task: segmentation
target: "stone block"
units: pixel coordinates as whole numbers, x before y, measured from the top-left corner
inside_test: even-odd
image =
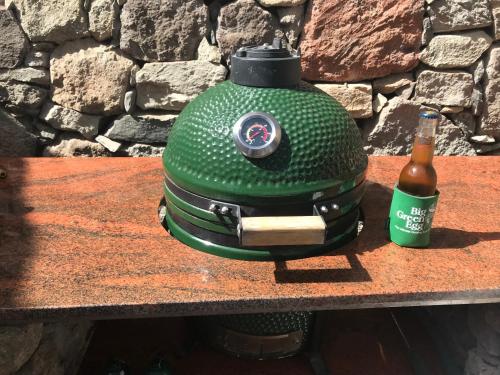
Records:
[[[26,126],[13,116],[2,109],[0,109],[0,157],[24,157],[35,156],[37,152],[37,138],[28,130]]]
[[[485,65],[486,65],[484,80],[484,98],[481,117],[480,120],[480,133],[490,135],[500,140],[500,44],[496,43],[490,50],[486,59]]]
[[[36,115],[40,107],[41,107],[48,95],[48,91],[42,88],[22,83],[6,82],[0,81],[0,102],[4,102],[6,106],[17,111],[25,112],[27,113]]]
[[[315,84],[316,87],[324,91],[334,98],[347,109],[353,118],[368,118],[372,116],[372,88],[371,83],[356,83],[354,84]]]
[[[493,20],[493,28],[494,36],[495,40],[500,40],[500,0],[490,0]]]
[[[115,120],[105,134],[105,136],[113,140],[147,144],[154,144],[158,143],[165,144],[171,128],[177,118],[177,114],[154,112],[138,112],[133,115],[122,115]]]
[[[50,157],[88,157],[109,156],[110,154],[104,146],[99,143],[85,139],[76,133],[66,133],[61,133],[61,134],[58,140],[54,143],[46,147],[43,152],[43,156]]]
[[[50,82],[50,74],[47,69],[41,68],[25,67],[27,68],[20,68],[9,70],[0,70],[0,81],[13,81],[34,84],[42,86],[49,86]]]
[[[207,7],[202,0],[166,0],[162,1],[152,0],[128,0],[122,8],[121,17],[121,31],[120,48],[135,58],[144,61],[173,61],[194,59],[198,45],[207,33],[209,26]]]
[[[489,26],[492,20],[488,0],[435,0],[428,6],[428,12],[430,16],[433,29],[435,33],[479,28]]]
[[[472,74],[467,72],[453,71],[440,71],[424,70],[418,74],[415,92],[415,100],[422,103],[429,104],[433,104],[445,106],[455,106],[470,107],[473,88],[474,87]]]
[[[35,323],[29,324],[4,326],[0,326],[0,375],[9,375],[14,373],[22,367],[31,357],[39,345],[42,337],[42,323]],[[2,112],[0,110],[0,117]],[[0,143],[2,142],[0,137]]]
[[[71,109],[62,107],[51,103],[46,103],[40,113],[40,118],[55,128],[60,130],[77,132],[89,139],[93,139],[98,134],[101,117],[84,114]]]
[[[421,61],[430,66],[436,68],[457,68],[470,66],[479,59],[484,52],[490,47],[492,40],[484,31],[479,30],[460,34],[444,35],[438,35],[433,38],[425,49],[421,52],[419,57]]]
[[[108,150],[113,153],[118,151],[121,147],[121,143],[112,140],[102,135],[98,135],[94,140],[103,146]]]
[[[143,67],[136,75],[137,105],[143,109],[151,109],[180,110],[193,99],[208,88],[220,82],[224,81],[228,70],[223,66],[201,61],[184,61],[182,62],[146,63]]]
[[[221,62],[222,57],[218,47],[214,45],[209,44],[207,39],[203,38],[198,48],[197,53],[197,60],[202,61],[218,64]]]
[[[118,114],[123,111],[125,94],[127,90],[134,62],[119,51],[98,43],[91,39],[85,39],[67,43],[55,49],[52,56],[50,69],[53,89],[52,94],[52,100],[62,106],[86,113],[100,115]]]
[[[368,153],[376,155],[406,155],[411,153],[416,126],[418,125],[418,115],[421,110],[431,108],[422,106],[418,103],[397,97],[393,97],[375,118],[368,120],[365,125],[364,134],[366,149]],[[475,151],[471,144],[467,141],[467,136],[463,133],[459,127],[454,124],[443,115],[440,120],[436,137],[436,146],[435,153],[438,155],[475,155]]]
[[[88,35],[88,26],[87,15],[83,7],[83,2],[79,0],[13,0],[12,3],[16,7],[21,23],[23,29],[32,42],[50,42],[61,43],[65,41],[81,38]]]
[[[373,91],[383,94],[388,94],[392,93],[401,88],[405,87],[409,85],[413,82],[413,75],[410,73],[402,73],[398,74],[395,74],[373,80]]]
[[[43,335],[39,346],[30,359],[15,375],[57,375],[76,374],[91,337],[92,323],[88,321],[78,321],[80,322],[49,323],[45,323],[43,329]]]
[[[133,157],[160,157],[163,153],[165,146],[161,146],[144,144],[136,143],[138,144],[133,144],[127,147],[126,147],[124,151],[126,155]]]
[[[280,28],[278,20],[271,12],[258,6],[254,0],[238,0],[222,7],[218,19],[218,25],[216,37],[223,56],[227,61],[231,53],[240,47],[252,45],[260,45],[264,43],[271,43],[276,33]]]
[[[119,15],[120,11],[119,6],[114,0],[92,0],[89,12],[89,29],[92,37],[98,41],[103,41],[112,38],[119,30]]]
[[[342,0],[311,0],[306,13],[306,22],[301,39],[302,63],[303,77],[310,81],[351,82],[381,77],[394,73],[406,72],[418,65],[418,55],[422,37],[423,9],[421,2],[410,0],[393,1],[387,0],[346,1]]]
[[[21,64],[23,58],[28,46],[28,42],[21,28],[16,21],[11,11],[6,9],[0,9],[0,35],[3,35],[0,39],[0,68],[13,68]]]

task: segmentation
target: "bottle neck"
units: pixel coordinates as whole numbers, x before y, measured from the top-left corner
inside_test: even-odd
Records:
[[[421,117],[417,130],[411,157],[411,160],[415,163],[421,164],[428,165],[432,164],[433,154],[434,154],[435,138],[436,129],[438,120],[434,119],[422,119]]]

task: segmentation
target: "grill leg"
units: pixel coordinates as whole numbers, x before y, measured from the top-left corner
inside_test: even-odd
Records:
[[[311,366],[315,375],[330,375],[331,373],[327,367],[325,362],[321,353],[321,349],[323,328],[326,320],[327,311],[321,311],[316,314],[316,318],[314,322],[313,331],[309,348],[308,355]]]

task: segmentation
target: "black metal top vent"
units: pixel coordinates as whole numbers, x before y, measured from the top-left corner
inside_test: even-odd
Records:
[[[300,81],[301,74],[300,63],[300,53],[294,50],[290,51],[281,38],[274,38],[272,45],[266,43],[260,46],[248,47],[243,47],[239,49],[231,57],[231,81],[240,85],[258,87],[292,87],[297,85]]]

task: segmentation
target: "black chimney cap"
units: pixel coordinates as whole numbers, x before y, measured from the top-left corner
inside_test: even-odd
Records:
[[[231,81],[240,85],[258,87],[291,87],[296,86],[299,82],[301,77],[300,58],[300,53],[294,50],[290,51],[286,46],[286,43],[280,38],[274,38],[272,45],[266,43],[260,46],[248,47],[240,47],[231,57]]]

